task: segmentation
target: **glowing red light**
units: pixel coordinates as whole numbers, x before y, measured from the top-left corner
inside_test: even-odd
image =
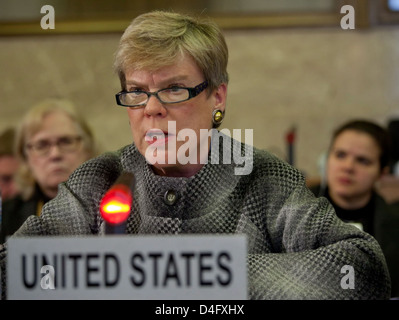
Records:
[[[131,193],[128,187],[124,185],[115,185],[105,194],[100,204],[100,211],[102,216],[108,223],[113,224],[118,224],[123,223],[127,219],[129,215],[131,210],[132,198]]]

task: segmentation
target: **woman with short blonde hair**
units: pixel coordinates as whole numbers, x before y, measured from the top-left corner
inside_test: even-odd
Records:
[[[4,241],[5,237],[12,235],[30,215],[41,215],[42,206],[57,195],[59,184],[67,180],[74,170],[87,160],[93,157],[98,153],[92,130],[70,101],[62,99],[47,99],[32,107],[24,117],[17,128],[15,144],[16,154],[20,161],[20,167],[16,179],[21,194],[4,202],[3,208],[0,240]]]
[[[94,140],[94,136],[92,130],[86,121],[69,100],[61,99],[52,98],[41,101],[31,109],[27,113],[19,125],[16,135],[15,146],[16,153],[21,161],[21,166],[19,171],[17,180],[21,190],[24,200],[32,196],[36,182],[32,171],[29,167],[28,162],[29,153],[28,148],[28,143],[31,137],[40,131],[45,117],[52,113],[61,113],[67,116],[72,122],[77,134],[81,139],[82,145],[86,160],[98,154],[97,147]]]

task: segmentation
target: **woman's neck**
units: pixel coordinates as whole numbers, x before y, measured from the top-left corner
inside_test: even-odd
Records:
[[[205,164],[198,163],[200,164],[191,164],[182,166],[160,167],[152,166],[152,168],[155,174],[162,176],[175,177],[191,177],[198,173],[204,165]]]
[[[371,190],[369,193],[357,196],[354,196],[348,197],[338,194],[335,193],[330,190],[329,191],[329,196],[332,201],[338,206],[343,209],[348,210],[354,210],[362,208],[366,206],[370,200],[372,195],[372,194]]]

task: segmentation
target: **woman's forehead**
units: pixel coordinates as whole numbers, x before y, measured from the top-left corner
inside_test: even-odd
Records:
[[[148,82],[148,80],[161,81],[181,81],[194,78],[200,77],[202,76],[202,72],[193,59],[189,56],[185,56],[176,61],[172,64],[155,69],[139,69],[131,68],[127,70],[125,74],[126,84],[128,85],[133,83],[135,84],[141,81]]]
[[[333,149],[346,149],[350,150],[354,152],[360,153],[371,156],[379,156],[381,151],[379,146],[373,137],[367,133],[353,130],[345,130],[335,138],[333,145]]]

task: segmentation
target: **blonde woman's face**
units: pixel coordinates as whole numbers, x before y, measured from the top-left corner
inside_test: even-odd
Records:
[[[70,174],[81,164],[89,158],[88,154],[83,146],[82,135],[77,125],[73,122],[69,116],[62,112],[52,112],[44,117],[42,124],[38,132],[25,139],[26,144],[31,146],[27,148],[27,163],[36,181],[42,190],[48,197],[52,198],[56,195],[58,188],[58,184],[67,180]]]
[[[207,142],[201,139],[201,129],[209,130],[212,126],[212,113],[214,109],[225,110],[227,87],[223,84],[209,95],[207,90],[203,91],[192,99],[174,104],[163,104],[156,97],[151,96],[146,105],[138,108],[127,108],[131,130],[134,142],[141,154],[145,156],[150,147],[156,149],[156,154],[159,159],[164,159],[164,164],[160,161],[153,164],[154,171],[161,175],[180,176],[190,176],[202,167],[200,159],[201,149],[205,149],[206,155],[209,148]],[[205,81],[202,71],[190,56],[184,56],[176,63],[153,72],[142,70],[131,70],[126,73],[126,91],[133,91],[142,90],[152,92],[167,88],[180,87],[195,87]],[[189,165],[181,163],[179,153],[188,140],[179,140],[186,128],[191,130],[195,146],[186,153],[195,152],[198,159]],[[154,136],[157,132],[163,134],[155,140]],[[172,143],[176,144],[172,148]]]
[[[374,185],[381,175],[380,162],[380,150],[377,144],[371,136],[365,133],[352,130],[347,130],[337,136],[333,144],[329,153],[327,167],[327,179],[330,192],[348,200],[361,197],[370,193]]]

